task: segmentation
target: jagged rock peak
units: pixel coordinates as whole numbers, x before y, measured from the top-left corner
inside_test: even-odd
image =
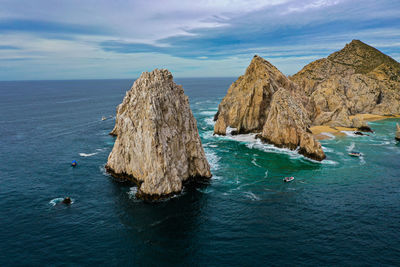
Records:
[[[342,49],[339,51],[335,52],[328,56],[328,59],[333,62],[342,64],[350,67],[354,69],[355,73],[360,73],[365,74],[373,70],[381,64],[385,64],[391,66],[400,67],[399,63],[389,56],[386,55],[377,49],[359,40],[353,40]]]
[[[106,169],[115,177],[122,180],[128,180],[136,182],[138,186],[137,196],[147,199],[155,199],[164,197],[180,192],[185,182],[198,179],[211,177],[210,169],[198,133],[196,121],[190,109],[188,98],[184,93],[183,88],[173,82],[173,75],[166,69],[157,69],[151,72],[144,72],[134,83],[117,109],[116,123],[112,134],[117,136],[114,146],[108,158]]]
[[[278,146],[293,149],[300,147],[300,152],[308,157],[319,160],[326,158],[320,145],[307,130],[311,123],[310,116],[305,106],[309,100],[296,84],[291,81],[274,66],[264,59],[256,55],[253,58],[244,75],[239,77],[230,87],[227,94],[222,101],[219,106],[218,112],[215,117],[216,121],[214,129],[214,134],[225,134],[228,127],[236,129],[233,133],[262,133],[257,135],[261,140]]]
[[[281,86],[289,90],[296,90],[297,86],[292,82],[273,65],[259,56],[255,55],[246,70],[245,74],[239,77],[230,87],[227,94],[219,105],[218,111],[215,117],[216,122],[213,133],[225,135],[227,127],[235,128],[237,133],[261,132],[266,118],[269,104],[273,95]]]

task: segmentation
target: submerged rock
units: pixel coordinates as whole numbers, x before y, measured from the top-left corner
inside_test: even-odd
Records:
[[[127,93],[122,103],[118,106],[115,126],[111,133],[117,137],[113,148],[108,158],[106,168],[115,178],[137,182],[138,187],[137,196],[146,199],[158,199],[181,191],[184,183],[188,181],[211,177],[210,167],[207,161],[200,139],[196,121],[190,109],[188,99],[182,87],[174,83],[172,74],[167,70],[160,70],[156,69],[150,73],[144,72]]]
[[[312,135],[307,128],[311,125],[310,115],[307,109],[308,99],[302,90],[270,63],[259,56],[255,56],[251,62],[244,75],[239,77],[237,81],[232,84],[219,106],[218,112],[215,117],[216,121],[214,129],[214,133],[223,135],[227,134],[227,129],[235,129],[233,133],[261,133],[256,136],[265,142],[271,143],[279,147],[285,147],[294,150],[298,148],[300,153],[313,159],[320,160],[324,159],[325,155],[320,144]]]
[[[397,128],[396,133],[395,139],[398,141],[400,141],[400,127],[398,123],[396,123],[396,130]]]

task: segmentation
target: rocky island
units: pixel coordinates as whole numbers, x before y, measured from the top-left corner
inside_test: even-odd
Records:
[[[134,83],[132,87],[127,93],[122,103],[118,106],[117,111],[115,126],[111,133],[116,137],[114,146],[108,158],[106,169],[111,175],[120,180],[134,181],[138,185],[137,197],[152,200],[167,197],[173,194],[181,192],[183,185],[187,182],[211,177],[210,167],[207,161],[200,139],[195,119],[190,108],[188,99],[182,87],[174,83],[172,74],[166,69],[156,69],[150,73],[144,72]]]
[[[215,118],[214,134],[225,135],[228,128],[234,128],[231,134],[258,133],[258,137],[265,142],[292,149],[298,149],[299,153],[316,160],[323,160],[325,155],[319,142],[316,138],[316,134],[326,130],[337,132],[340,127],[361,132],[372,131],[365,120],[370,119],[379,119],[400,115],[400,63],[376,49],[358,40],[354,40],[341,50],[330,55],[326,58],[316,60],[291,77],[286,77],[273,65],[259,56],[255,56],[248,67],[244,75],[240,76],[231,86],[218,108]]]

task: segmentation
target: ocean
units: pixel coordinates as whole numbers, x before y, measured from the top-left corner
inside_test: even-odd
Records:
[[[182,84],[190,102],[213,176],[209,183],[196,187],[186,188],[182,194],[167,201],[148,203],[135,198],[136,187],[117,183],[105,172],[104,167],[115,140],[108,134],[113,128],[116,109],[134,80],[29,81],[0,83],[0,265],[41,265],[62,266],[75,265],[196,266],[303,266],[331,266],[400,265],[400,146],[394,139],[396,119],[371,122],[370,126],[376,131],[368,136],[356,136],[349,132],[344,136],[321,141],[328,158],[320,163],[307,159],[295,152],[260,143],[252,135],[228,136],[213,136],[213,117],[221,100],[235,78],[196,78],[175,80]],[[64,196],[70,196],[74,202],[69,206],[57,204]],[[360,158],[348,157],[347,152],[357,150],[364,155]],[[288,183],[281,181],[286,176],[295,176],[295,181]],[[79,163],[75,169],[69,165],[74,159]],[[102,116],[109,118],[103,121]]]

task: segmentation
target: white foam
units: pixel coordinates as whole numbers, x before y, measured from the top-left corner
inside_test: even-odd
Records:
[[[261,199],[253,193],[249,191],[248,192],[244,192],[244,195],[253,201],[256,201]]]
[[[132,187],[131,187],[129,191],[127,193],[129,197],[129,198],[134,199],[136,198],[137,188],[136,186]]]
[[[256,167],[261,167],[258,163],[257,165],[256,159],[257,158],[253,157],[252,161],[251,161],[253,165],[258,166]]]
[[[353,151],[355,147],[355,143],[354,142],[350,142],[352,143],[348,146],[347,146],[346,150],[349,152]]]
[[[236,131],[237,129],[238,128],[233,128],[229,126],[226,128],[226,134],[227,136],[231,136],[232,131]]]
[[[268,169],[265,173],[265,178],[269,177],[268,176]]]
[[[326,147],[322,146],[323,151],[326,152],[332,152],[335,151],[331,148]]]
[[[341,131],[341,132],[346,134],[347,136],[354,137],[358,137],[358,135],[354,134],[354,131]]]
[[[206,110],[208,111],[204,111],[200,112],[200,114],[205,115],[212,115],[216,114],[216,110]]]
[[[214,118],[205,118],[204,121],[207,125],[214,126],[215,124],[214,120],[212,119]]]
[[[93,153],[89,153],[89,154],[84,153],[80,153],[78,154],[82,157],[90,157],[97,154],[97,152]]]
[[[335,135],[331,134],[333,133],[326,132],[322,132],[321,134],[329,137],[332,139],[335,139],[336,138]]]
[[[50,205],[55,206],[60,203],[65,199],[63,198],[56,198],[49,201],[49,203]],[[73,204],[75,202],[74,199],[71,198],[71,203],[69,204]]]
[[[204,149],[206,157],[210,165],[211,169],[212,170],[217,170],[219,167],[219,162],[220,158],[216,153],[209,149],[206,148]]]

